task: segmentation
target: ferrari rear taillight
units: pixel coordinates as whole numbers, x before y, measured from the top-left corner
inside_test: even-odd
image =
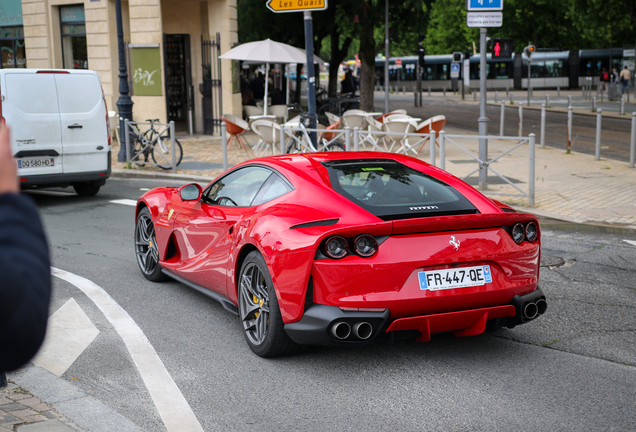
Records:
[[[343,258],[349,254],[354,253],[359,256],[365,258],[375,255],[378,249],[378,244],[375,238],[368,234],[363,234],[348,239],[341,236],[333,236],[326,239],[323,243],[321,247],[322,252],[328,257],[334,259],[339,259]]]
[[[521,223],[516,223],[512,228],[510,232],[513,240],[516,244],[520,244],[525,241],[532,242],[536,241],[538,237],[538,228],[535,222],[531,221],[525,224]]]
[[[325,241],[323,249],[325,254],[329,257],[334,259],[338,259],[342,258],[347,255],[348,248],[347,247],[347,240],[340,236],[334,236],[329,238]]]

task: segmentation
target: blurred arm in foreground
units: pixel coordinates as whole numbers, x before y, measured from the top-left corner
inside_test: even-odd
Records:
[[[50,262],[47,242],[41,221],[36,208],[30,198],[19,193],[16,163],[12,155],[8,128],[0,124],[0,373],[16,369],[28,362],[37,352],[45,336],[51,289]]]

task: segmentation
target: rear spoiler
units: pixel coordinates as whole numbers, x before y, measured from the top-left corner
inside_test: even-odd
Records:
[[[538,224],[538,219],[533,215],[525,213],[499,213],[495,214],[476,214],[432,217],[397,220],[393,221],[393,227],[391,235],[407,234],[427,232],[454,231],[487,228],[497,228],[512,225],[518,222],[527,222],[531,220]]]

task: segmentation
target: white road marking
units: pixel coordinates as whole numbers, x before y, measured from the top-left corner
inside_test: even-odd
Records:
[[[137,201],[136,200],[126,199],[119,199],[117,200],[111,200],[110,202],[112,203],[126,205],[133,206],[133,207],[137,205]]]
[[[138,190],[143,191],[148,191],[151,189],[149,188],[141,188]]]
[[[92,342],[100,332],[72,297],[59,309],[49,317],[47,332],[43,345],[37,355],[32,361],[36,366],[40,366],[58,376],[63,374]]]
[[[52,267],[52,275],[71,283],[85,293],[96,305],[100,309],[123,340],[132,358],[168,431],[204,431],[189,405],[152,346],[143,332],[129,315],[105,290],[89,280],[77,275]]]
[[[623,241],[628,243],[629,244],[636,246],[636,241],[630,240],[623,240]]]

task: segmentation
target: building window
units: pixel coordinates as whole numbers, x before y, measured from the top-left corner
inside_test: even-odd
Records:
[[[1,67],[4,68],[26,68],[26,60],[23,30],[23,26],[15,26],[13,27],[0,27],[0,45]]]
[[[85,20],[84,9],[84,5],[72,5],[70,6],[60,6],[60,17],[62,42],[63,68],[68,69],[88,69],[88,64]]]

